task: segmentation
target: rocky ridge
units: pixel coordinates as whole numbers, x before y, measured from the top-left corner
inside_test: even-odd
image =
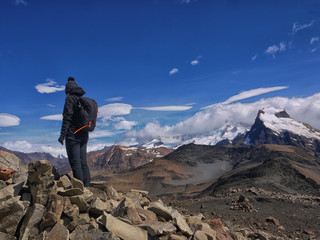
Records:
[[[120,193],[103,182],[93,182],[91,187],[85,188],[82,183],[70,174],[59,177],[54,176],[50,162],[43,160],[28,163],[28,179],[14,178],[11,184],[1,181],[0,198],[0,214],[2,218],[0,224],[0,239],[71,239],[106,239],[115,240],[172,239],[180,240],[191,239],[197,240],[208,239],[231,239],[230,234],[219,219],[214,222],[207,223],[202,215],[184,215],[172,207],[165,204],[159,199],[151,199],[146,191],[134,190],[124,193]]]

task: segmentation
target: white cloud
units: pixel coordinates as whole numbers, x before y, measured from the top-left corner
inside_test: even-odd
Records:
[[[66,157],[67,157],[67,155],[65,147],[61,146],[57,147],[47,146],[42,145],[44,146],[41,146],[41,151],[46,152],[50,154],[55,157],[59,156],[57,155],[62,155]]]
[[[29,4],[24,0],[14,0],[13,2],[16,6],[21,5],[25,5],[26,6]]]
[[[3,146],[8,149],[16,151],[28,152],[32,151],[32,144],[27,141],[23,140],[22,141],[18,141],[14,142],[9,141],[4,143]]]
[[[151,111],[183,111],[188,110],[192,108],[192,106],[158,106],[156,107],[137,107],[134,109],[139,109]]]
[[[250,59],[253,61],[255,61],[257,59],[258,55],[257,54],[255,55]]]
[[[115,124],[114,125],[115,129],[120,130],[131,130],[134,125],[135,127],[138,123],[135,121],[130,121],[124,120],[119,122]]]
[[[199,64],[199,60],[197,59],[192,61],[191,60],[191,65],[195,66],[195,65]]]
[[[112,97],[114,98],[110,98],[106,99],[106,101],[111,102],[115,102],[123,100],[123,97]]]
[[[315,21],[316,20],[312,20],[309,24],[298,24],[298,22],[296,22],[293,24],[292,31],[292,35],[296,34],[298,31],[308,28],[312,27]]]
[[[119,103],[111,103],[113,104],[108,104],[101,107],[99,107],[99,112],[98,117],[102,117],[103,119],[108,120],[113,116],[117,116],[126,115],[130,114],[133,107],[129,104]]]
[[[19,117],[9,114],[5,113],[0,113],[0,127],[4,127],[17,126],[19,125],[21,120],[20,119]]]
[[[275,58],[276,53],[285,51],[287,50],[287,46],[285,42],[281,42],[281,43],[278,44],[280,45],[273,45],[268,47],[265,51],[265,53],[271,55]]]
[[[319,37],[312,37],[310,41],[310,44],[315,44],[313,43],[319,42]]]
[[[175,74],[179,72],[179,69],[175,68],[173,68],[169,73],[169,75],[171,75]]]
[[[47,79],[46,81],[47,81],[46,83],[38,84],[35,87],[39,93],[53,93],[59,91],[63,91],[65,90],[65,86],[60,86],[55,84],[57,83],[51,79]]]
[[[227,100],[221,103],[222,104],[229,104],[233,102],[245,99],[256,96],[271,92],[281,90],[288,88],[287,86],[276,86],[278,87],[263,88],[259,88],[246,91],[244,91],[227,99]],[[209,108],[216,105],[217,104],[215,104],[202,108],[204,109]]]
[[[316,52],[318,48],[314,48],[311,50],[311,54],[312,53]]]
[[[284,109],[288,112],[290,116],[299,121],[308,123],[317,128],[320,128],[320,123],[318,120],[320,117],[320,93],[304,98],[293,98],[277,97],[260,100],[252,103],[216,104],[210,108],[204,110],[197,113],[193,116],[175,125],[169,126],[160,126],[160,123],[155,122],[148,123],[141,131],[130,131],[124,135],[129,139],[134,139],[140,143],[144,143],[153,139],[159,136],[178,140],[183,138],[185,136],[190,136],[203,134],[207,134],[220,128],[224,125],[226,120],[241,124],[249,128],[253,123],[259,110],[271,106],[277,108]]]
[[[100,130],[96,129],[94,132],[90,133],[90,138],[94,139],[97,138],[111,137],[120,133],[122,132],[120,131],[116,131]]]
[[[61,121],[63,119],[63,115],[61,114],[56,114],[54,115],[50,115],[41,117],[40,119],[44,120],[48,120]]]

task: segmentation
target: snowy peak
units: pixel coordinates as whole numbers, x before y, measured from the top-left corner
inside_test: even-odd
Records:
[[[251,145],[270,144],[289,145],[296,146],[305,150],[306,151],[315,155],[320,155],[320,131],[314,128],[307,124],[292,119],[286,111],[282,109],[271,108],[267,108],[259,111],[254,124],[252,126],[249,132],[246,134],[245,143]]]
[[[284,132],[290,132],[297,135],[303,136],[307,138],[320,139],[320,133],[319,131],[304,123],[300,122],[297,121],[291,118],[288,113],[284,110],[273,108],[266,108],[268,109],[260,110],[258,114],[258,118],[262,121],[266,128],[268,128],[275,132],[276,134],[280,134]]]
[[[164,144],[161,138],[162,137],[158,137],[149,142],[142,145],[142,147],[149,149],[153,148],[162,147]]]

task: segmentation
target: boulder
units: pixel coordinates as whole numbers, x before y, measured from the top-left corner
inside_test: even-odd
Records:
[[[153,212],[158,216],[162,217],[167,221],[171,220],[172,218],[171,213],[173,208],[165,206],[161,200],[156,201],[158,202],[151,202],[148,207],[147,209]]]
[[[81,226],[77,226],[73,232],[70,235],[69,239],[72,240],[93,240],[102,239],[115,240],[119,240],[121,239],[114,234],[110,232],[102,232],[101,230],[97,229],[91,229],[93,228],[87,225],[83,225]]]
[[[72,184],[73,188],[78,188],[82,190],[83,192],[84,190],[84,186],[82,182],[78,179],[77,179],[72,176],[70,176],[70,180]]]
[[[0,190],[0,201],[6,200],[11,198],[16,197],[18,196],[25,182],[24,181],[14,184],[10,184],[6,186]]]
[[[81,213],[86,212],[89,210],[89,204],[87,203],[82,195],[77,196],[71,197],[69,198],[71,203],[77,205],[79,209],[79,210]]]
[[[49,198],[47,206],[40,225],[40,230],[44,230],[45,228],[53,226],[57,223],[61,216],[64,209],[66,209],[69,204],[70,206],[70,202],[68,198],[57,195],[50,195]]]
[[[105,226],[107,230],[113,233],[124,240],[138,240],[136,239],[142,240],[146,240],[148,239],[148,235],[146,230],[140,228],[126,223],[116,218],[109,214],[105,213],[102,216],[102,222],[104,226]]]
[[[0,150],[0,167],[13,169],[16,173],[19,173],[21,170],[21,162],[19,158],[15,155],[11,153]]]
[[[13,236],[2,232],[0,232],[0,240],[16,240],[16,237]]]
[[[71,188],[67,189],[59,188],[57,190],[57,194],[61,196],[66,196],[70,197],[74,196],[81,195],[83,194],[83,190],[82,190],[79,188]]]
[[[45,209],[43,205],[36,203],[31,207],[29,208],[21,226],[20,231],[19,240],[28,240],[28,239],[38,235],[39,231],[38,226],[43,216]]]
[[[41,160],[40,161],[36,161],[28,163],[28,185],[30,189],[32,196],[32,204],[36,203],[40,203],[42,205],[46,206],[48,199],[49,195],[57,193],[56,192],[56,187],[57,187],[54,180],[54,176],[52,172],[52,167],[49,161]]]
[[[196,231],[193,237],[193,240],[208,240],[208,238],[206,234],[202,231],[198,230],[199,231]]]
[[[172,223],[168,222],[150,221],[146,221],[142,223],[144,224],[138,225],[141,227],[147,230],[148,232],[151,236],[168,235],[176,232],[177,229],[176,228]]]
[[[7,200],[0,202],[0,214],[1,218],[0,225],[0,231],[3,232],[13,235],[16,231],[18,225],[21,220],[27,211],[29,203],[30,202],[23,201],[19,201],[20,197],[14,197]]]
[[[100,198],[95,198],[90,204],[89,212],[96,215],[102,215],[103,213],[103,211],[111,212],[113,209],[113,207],[111,203],[107,201],[107,202],[102,201]]]
[[[153,212],[142,208],[138,208],[136,209],[142,221],[150,220],[152,221],[156,221],[158,220],[156,214]]]
[[[72,184],[70,180],[67,175],[63,175],[57,182],[57,186],[60,187],[64,187],[62,188],[67,189],[72,188]]]
[[[0,180],[0,190],[5,187],[7,186],[6,182],[2,180]]]
[[[63,211],[63,215],[64,214],[69,218],[72,220],[77,219],[75,218],[79,217],[79,208],[78,206],[74,204],[70,204],[70,205],[65,207]]]
[[[49,233],[45,234],[45,236],[44,240],[69,240],[69,230],[63,225],[59,223],[56,223]]]
[[[172,219],[176,226],[180,229],[183,234],[187,236],[191,236],[193,235],[193,231],[190,228],[185,219],[183,215],[180,214],[177,210],[173,210],[171,213]]]
[[[108,200],[108,196],[107,196],[106,192],[103,191],[99,189],[92,187],[86,187],[95,197],[99,198],[103,201],[106,202]]]
[[[114,211],[113,214],[114,216],[124,218],[129,220],[132,224],[137,225],[141,224],[142,222],[142,221],[136,208],[134,203],[133,202],[130,198],[124,198],[119,205]]]
[[[122,199],[122,194],[117,192],[112,186],[106,186],[104,189],[104,190],[109,198],[113,199],[114,200],[118,201]]]

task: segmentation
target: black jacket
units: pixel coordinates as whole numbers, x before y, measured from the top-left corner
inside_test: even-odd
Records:
[[[75,134],[74,133],[78,128],[78,126],[75,112],[77,105],[78,100],[80,96],[84,96],[85,92],[82,88],[78,86],[74,86],[73,88],[69,90],[69,94],[66,98],[63,113],[63,121],[61,129],[60,138],[65,139],[66,136],[70,136]]]

